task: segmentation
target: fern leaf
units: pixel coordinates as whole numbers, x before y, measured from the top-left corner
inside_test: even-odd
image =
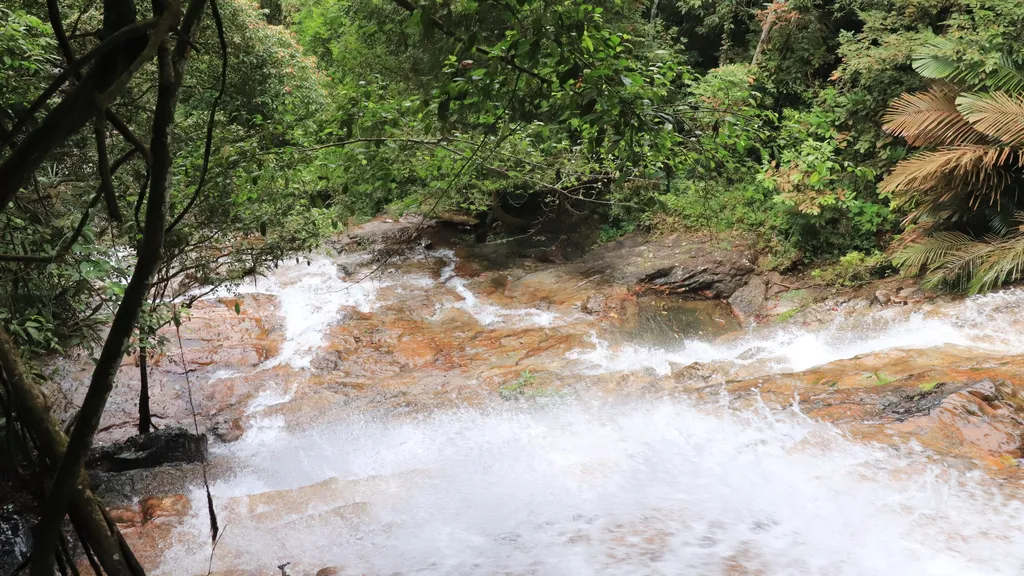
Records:
[[[956,98],[956,107],[966,121],[978,131],[1009,145],[1017,145],[1024,144],[1024,98],[1014,97],[1002,92],[996,92],[988,94],[965,94]]]
[[[910,94],[905,93],[892,102],[883,119],[883,130],[896,136],[904,138],[911,146],[948,145],[972,144],[984,140],[984,135],[973,128],[962,115],[956,104],[956,91],[950,86],[935,86],[926,91]]]

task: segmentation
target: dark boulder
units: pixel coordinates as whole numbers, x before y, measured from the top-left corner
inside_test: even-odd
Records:
[[[717,242],[705,237],[693,235],[674,235],[650,241],[639,235],[631,235],[600,248],[587,255],[581,264],[582,272],[588,276],[598,273],[612,282],[650,287],[695,298],[714,299],[728,298],[747,283],[754,271],[756,257],[753,250],[743,243]]]
[[[133,436],[121,442],[95,447],[90,451],[86,466],[90,469],[106,472],[117,472],[145,468],[149,468],[172,463],[195,463],[203,460],[207,452],[207,438],[206,434],[197,436],[183,428],[172,427],[158,430],[149,434]]]

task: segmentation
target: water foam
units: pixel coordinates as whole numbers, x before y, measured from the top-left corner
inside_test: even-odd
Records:
[[[262,509],[273,521],[225,512],[220,522],[229,526],[218,551],[227,556],[241,550],[245,560],[230,567],[255,570],[293,561],[310,569],[339,563],[355,574],[722,574],[739,566],[769,574],[873,575],[878,574],[952,575],[956,576],[1018,574],[1024,567],[1024,505],[1006,499],[983,479],[926,462],[923,456],[851,442],[831,427],[810,422],[798,414],[736,413],[700,410],[680,400],[644,404],[588,406],[568,404],[533,410],[446,413],[406,422],[348,421],[325,429],[283,433],[270,445],[245,437],[228,455],[238,475],[212,486],[216,501],[264,490],[294,489],[330,478],[344,479],[301,509],[281,516],[264,500]],[[183,574],[204,570],[208,546],[195,536],[205,530],[205,506],[195,506],[196,516],[176,533],[176,545],[156,574]],[[359,503],[356,519],[315,517],[307,527],[301,517]]]
[[[561,315],[555,312],[533,308],[518,308],[512,309],[486,303],[480,300],[468,287],[465,280],[456,276],[455,271],[457,260],[452,250],[443,249],[430,252],[435,257],[442,258],[446,263],[440,274],[440,283],[450,286],[462,299],[451,306],[463,310],[472,315],[482,326],[492,326],[500,323],[513,326],[529,326],[548,327],[553,325],[561,319]]]
[[[278,356],[268,362],[267,367],[286,363],[295,368],[309,368],[315,351],[324,344],[326,334],[330,326],[337,322],[346,307],[353,308],[365,313],[373,310],[378,304],[376,297],[377,291],[384,281],[377,279],[364,279],[358,282],[350,282],[341,278],[336,264],[328,258],[320,257],[311,260],[309,265],[288,266],[278,270],[275,277],[282,287],[279,292],[280,314],[285,319],[285,341]]]
[[[839,315],[831,324],[813,328],[780,326],[754,332],[732,342],[715,343],[698,340],[688,340],[677,346],[663,348],[629,343],[616,347],[592,334],[593,349],[574,351],[570,356],[584,362],[589,373],[629,371],[651,368],[661,374],[668,374],[673,363],[683,365],[699,362],[730,362],[738,364],[764,363],[767,372],[779,373],[800,371],[839,360],[890,349],[924,349],[948,344],[974,347],[987,352],[1008,354],[1017,353],[1024,347],[1024,333],[1012,327],[1024,323],[1024,291],[1015,289],[967,299],[944,310],[941,315],[919,312],[906,315],[900,308],[879,310],[849,316]]]

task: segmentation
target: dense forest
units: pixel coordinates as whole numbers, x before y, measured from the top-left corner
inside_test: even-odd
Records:
[[[803,270],[822,282],[846,284],[886,274],[924,275],[934,288],[978,292],[1017,280],[1024,272],[1024,202],[1016,195],[1024,174],[1024,7],[1018,0],[621,0],[267,0],[260,5],[248,0],[9,0],[0,7],[0,330],[5,423],[18,416],[51,477],[32,574],[52,574],[59,525],[67,512],[108,574],[135,572],[79,475],[122,357],[162,346],[157,329],[180,322],[190,303],[217,286],[237,282],[293,254],[309,252],[346,227],[383,213],[450,218],[472,226],[475,241],[531,235],[553,245],[584,231],[600,243],[631,232],[694,230],[754,238],[765,269]],[[96,348],[96,369],[78,420],[66,429],[52,417],[34,382],[32,359],[85,346]],[[139,433],[150,430],[141,401]]]

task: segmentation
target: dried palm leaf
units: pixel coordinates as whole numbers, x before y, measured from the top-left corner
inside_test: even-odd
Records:
[[[983,198],[987,196],[990,205],[998,205],[1002,189],[1012,178],[1006,168],[1021,164],[1021,151],[1009,148],[978,145],[945,147],[935,150],[921,151],[899,162],[880,184],[880,190],[894,195],[898,204],[925,191],[932,191],[936,197],[929,203],[946,202],[960,195],[970,194],[972,206],[979,206]]]
[[[974,129],[1008,145],[1014,146],[1024,144],[1024,99],[1012,96],[1002,92],[996,92],[988,94],[963,94],[956,98],[956,107],[962,116]]]
[[[957,90],[948,85],[932,87],[928,90],[911,94],[905,93],[892,102],[883,119],[883,130],[898,137],[902,137],[912,146],[952,145],[973,144],[985,140],[985,136],[973,128],[961,114],[956,105]]]

